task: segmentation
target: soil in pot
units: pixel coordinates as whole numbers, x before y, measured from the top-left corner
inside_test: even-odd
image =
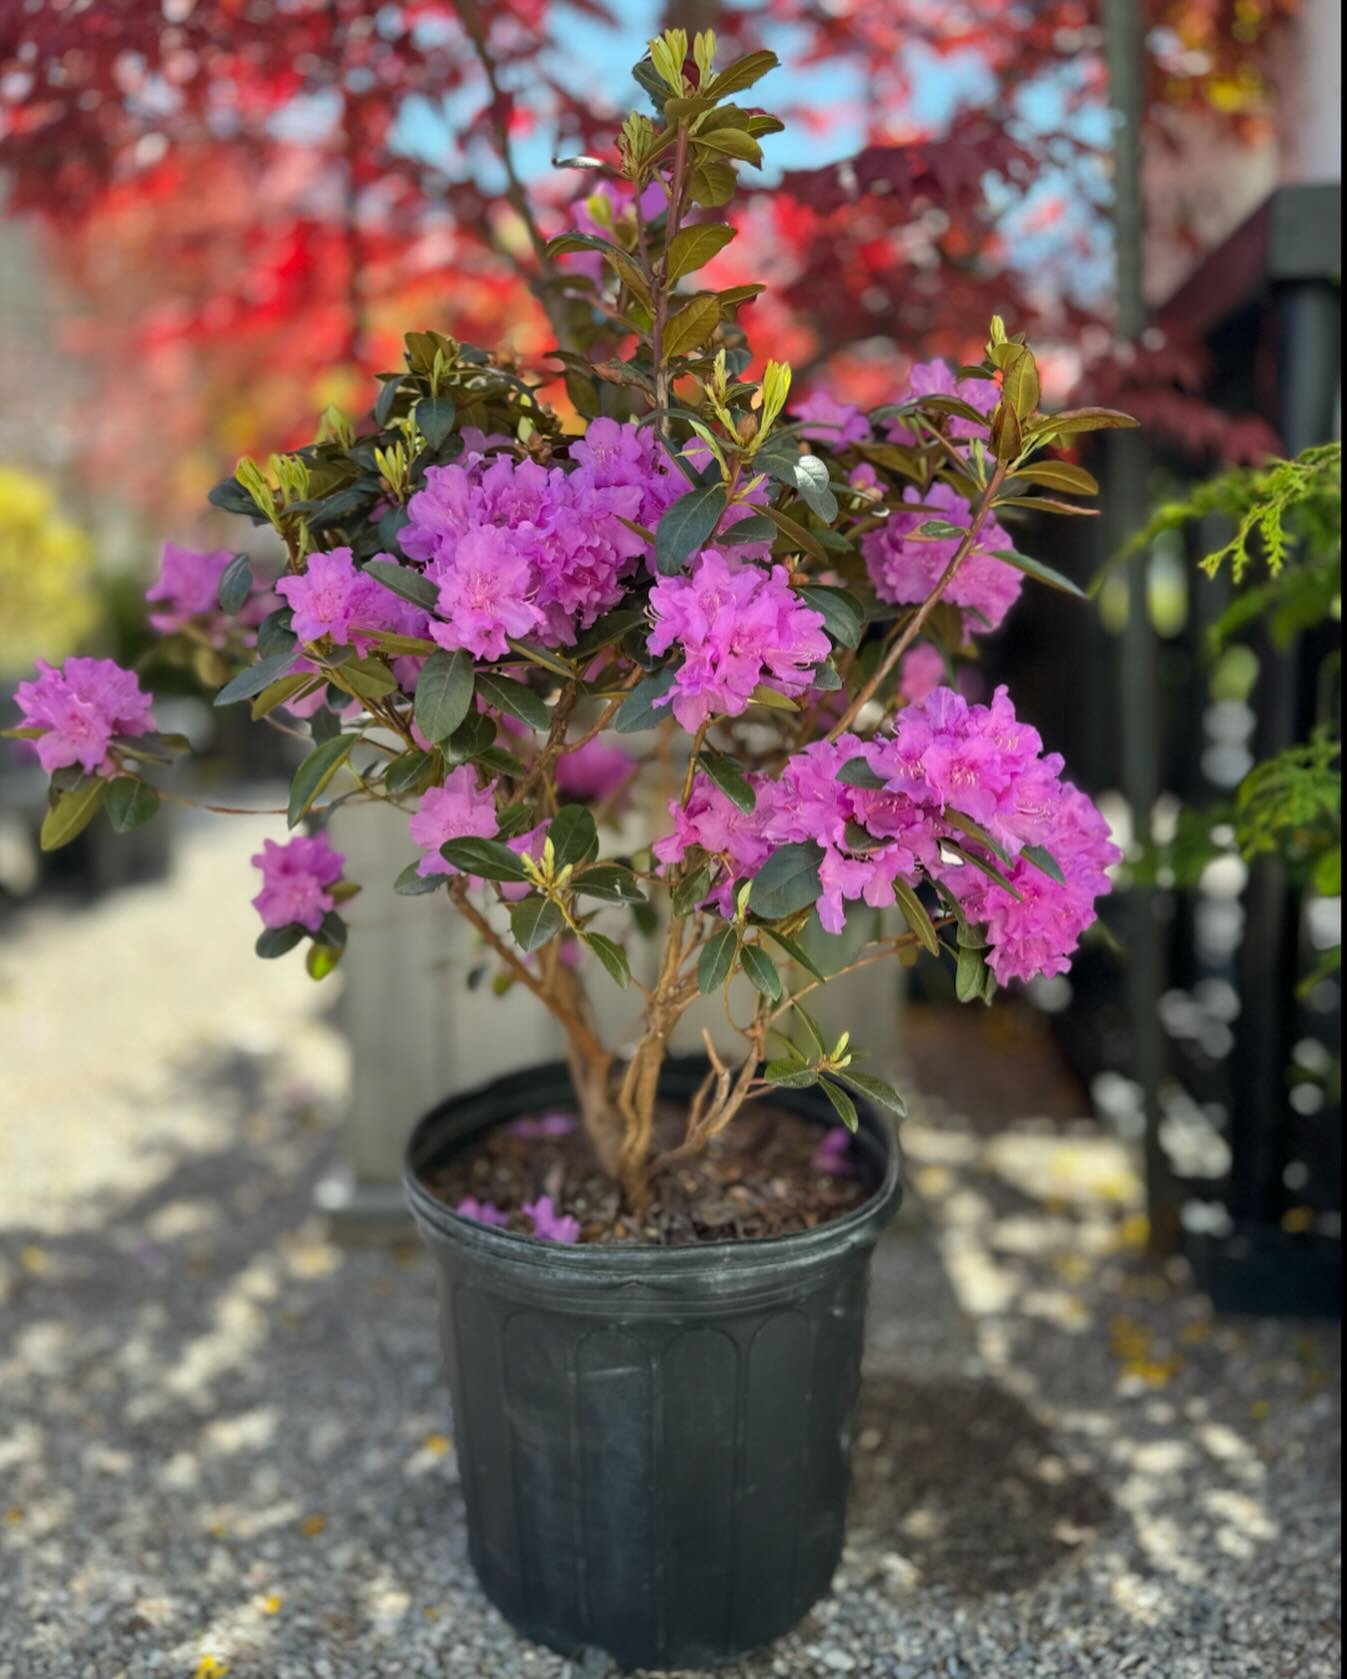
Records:
[[[623,1208],[617,1186],[601,1170],[586,1137],[570,1111],[538,1112],[486,1130],[423,1179],[428,1189],[448,1206],[483,1204],[509,1217],[505,1228],[532,1235],[534,1226],[522,1207],[548,1195],[557,1211],[580,1220],[582,1243],[675,1246],[698,1242],[783,1236],[813,1229],[853,1210],[876,1188],[843,1127],[827,1130],[779,1106],[761,1102],[745,1106],[731,1125],[695,1157],[675,1164],[656,1177],[650,1209],[638,1224]],[[684,1117],[672,1103],[657,1115],[656,1148],[672,1147],[682,1135]]]

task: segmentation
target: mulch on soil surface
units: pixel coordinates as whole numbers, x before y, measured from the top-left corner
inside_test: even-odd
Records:
[[[669,1167],[655,1182],[651,1207],[638,1223],[623,1207],[618,1187],[600,1168],[583,1131],[575,1124],[559,1136],[561,1114],[531,1115],[490,1129],[425,1178],[428,1189],[452,1208],[470,1197],[511,1214],[508,1229],[531,1235],[534,1227],[521,1208],[546,1194],[559,1212],[577,1217],[586,1243],[664,1245],[776,1236],[806,1231],[843,1215],[864,1202],[875,1188],[866,1166],[841,1129],[820,1157],[820,1142],[831,1133],[789,1111],[764,1103],[748,1104],[700,1155]],[[682,1134],[683,1115],[671,1109],[657,1116],[657,1145],[670,1147]]]

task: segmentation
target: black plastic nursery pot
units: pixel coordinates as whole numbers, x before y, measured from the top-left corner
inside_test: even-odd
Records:
[[[728,1660],[786,1633],[828,1589],[842,1546],[870,1254],[900,1200],[897,1145],[885,1122],[864,1106],[854,1146],[876,1187],[861,1207],[817,1229],[780,1237],[667,1247],[563,1246],[504,1232],[456,1215],[420,1179],[480,1131],[520,1115],[572,1101],[567,1070],[554,1063],[507,1077],[441,1105],[421,1120],[408,1145],[405,1184],[411,1208],[434,1261],[473,1565],[488,1596],[521,1633],[566,1654],[597,1647],[627,1667],[707,1666]],[[772,1101],[825,1125],[835,1118],[818,1090],[779,1091]],[[661,1094],[689,1099],[705,1066],[670,1062]]]

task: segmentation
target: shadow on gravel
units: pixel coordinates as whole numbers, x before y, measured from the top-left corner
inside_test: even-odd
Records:
[[[859,1443],[850,1511],[851,1540],[897,1551],[918,1568],[923,1586],[944,1586],[969,1599],[1028,1587],[1066,1560],[1114,1518],[1115,1505],[1098,1482],[1071,1469],[1058,1454],[1053,1437],[1014,1396],[991,1383],[928,1381],[876,1374],[863,1384],[857,1430]]]

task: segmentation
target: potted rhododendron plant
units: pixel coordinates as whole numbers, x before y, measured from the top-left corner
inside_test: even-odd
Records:
[[[718,214],[778,121],[736,102],[776,61],[757,51],[717,70],[713,36],[667,31],[636,69],[653,114],[631,114],[582,214],[541,252],[572,414],[562,420],[505,356],[418,331],[362,424],[328,411],[312,444],[261,466],[247,459],[211,499],[275,533],[282,575],[262,586],[245,557],[170,549],[152,597],[162,632],[232,673],[216,697],[306,735],[288,802],[293,838],[258,851],[262,957],[303,949],[315,978],[340,962],[353,883],[323,824],[348,799],[383,802],[409,856],[396,887],[465,917],[495,983],[525,990],[565,1028],[567,1058],[448,1101],[419,1125],[408,1150],[408,1196],[437,1263],[474,1562],[486,1589],[518,1626],[562,1650],[595,1644],[634,1664],[719,1660],[785,1631],[826,1588],[839,1553],[868,1252],[898,1199],[896,1148],[882,1115],[903,1107],[846,1034],[825,1037],[808,1008],[823,975],[812,930],[875,924],[848,966],[919,956],[952,965],[960,1000],[989,1000],[999,984],[1064,971],[1117,856],[1102,818],[1000,689],[985,705],[960,697],[953,663],[1004,620],[1027,578],[1070,591],[1074,585],[1016,550],[1009,528],[1024,507],[1075,513],[1094,481],[1049,451],[1084,431],[1131,422],[1106,410],[1041,414],[1034,354],[996,319],[977,366],[920,365],[889,406],[868,414],[820,395],[792,403],[789,367],[751,352],[740,316],[762,288],[698,289],[693,275],[735,236]],[[53,777],[45,844],[62,844],[101,809],[122,830],[154,815],[156,766],[173,755],[134,676],[104,661],[71,659],[19,687],[20,727]],[[698,998],[721,996],[736,1052],[708,1033],[702,1062],[669,1056],[671,1034]],[[590,997],[614,985],[632,1000],[626,1035],[604,1038]],[[874,916],[896,904],[905,931]]]

